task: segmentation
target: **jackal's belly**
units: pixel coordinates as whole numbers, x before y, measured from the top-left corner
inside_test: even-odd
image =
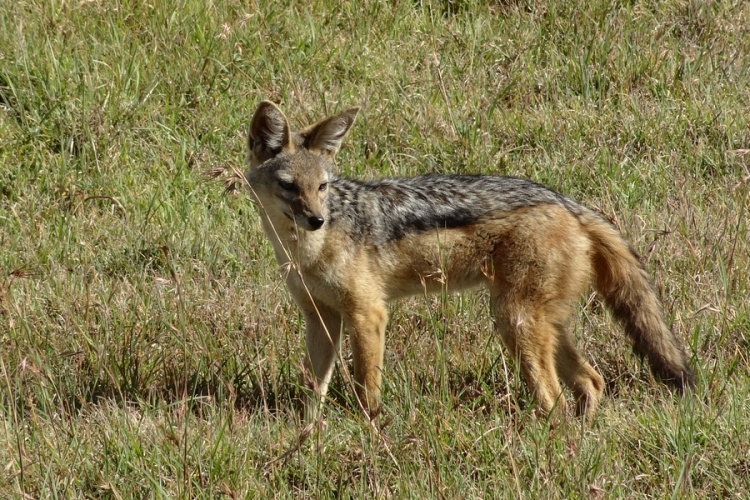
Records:
[[[380,252],[379,265],[388,277],[385,288],[388,298],[395,298],[426,293],[431,294],[444,291],[451,292],[478,286],[486,281],[491,260],[491,243],[476,235],[474,228],[465,227],[453,229],[442,229],[411,236],[394,243]]]

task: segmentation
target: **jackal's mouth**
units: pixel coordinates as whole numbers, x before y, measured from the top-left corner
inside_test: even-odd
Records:
[[[285,212],[282,212],[290,221],[295,222],[294,218],[292,216]]]

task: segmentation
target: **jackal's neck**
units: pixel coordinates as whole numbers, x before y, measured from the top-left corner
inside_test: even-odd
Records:
[[[273,218],[264,213],[262,220],[264,232],[274,248],[275,255],[278,263],[283,266],[291,261],[304,268],[314,264],[319,260],[327,235],[327,229],[326,225],[315,231],[306,231],[298,227],[292,222],[285,219]]]

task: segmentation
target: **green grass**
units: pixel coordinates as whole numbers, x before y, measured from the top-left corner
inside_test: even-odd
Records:
[[[739,0],[506,1],[360,2],[179,2],[22,1],[0,5],[0,496],[4,498],[350,498],[742,498],[750,488],[750,249],[750,31],[750,3]],[[364,107],[337,160],[343,174],[368,178],[429,172],[484,172],[528,177],[564,192],[611,217],[643,257],[658,286],[674,330],[687,342],[699,378],[695,395],[679,400],[653,380],[596,299],[584,300],[574,324],[579,343],[607,380],[607,396],[594,423],[553,424],[534,414],[533,403],[493,332],[484,295],[472,292],[449,298],[417,298],[394,304],[388,332],[381,435],[372,432],[357,411],[345,377],[336,373],[325,428],[284,460],[274,461],[297,443],[296,399],[302,355],[301,321],[284,288],[256,212],[245,196],[225,196],[219,183],[204,180],[205,170],[243,168],[245,134],[252,111],[262,98],[277,101],[297,127],[354,104]],[[343,368],[351,365],[345,344]]]

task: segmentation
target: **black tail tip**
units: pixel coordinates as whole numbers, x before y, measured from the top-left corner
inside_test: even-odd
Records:
[[[695,388],[695,376],[692,370],[686,367],[676,373],[672,372],[668,374],[657,374],[662,381],[668,385],[674,388],[682,395],[689,391],[693,391]]]

